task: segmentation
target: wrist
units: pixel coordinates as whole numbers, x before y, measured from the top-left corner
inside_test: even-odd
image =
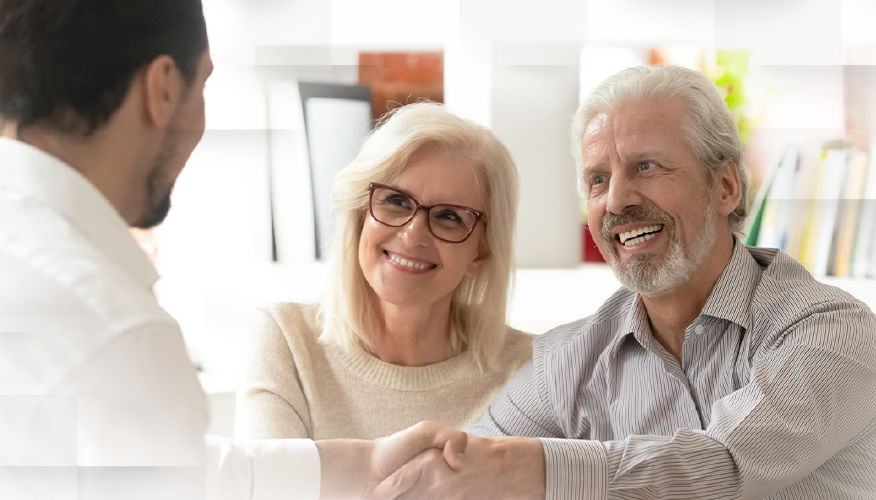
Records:
[[[546,488],[546,471],[544,450],[541,443],[538,439],[513,437],[491,438],[492,460],[501,470],[504,486],[503,498],[508,498],[532,500],[544,500]]]
[[[363,497],[366,490],[369,477],[374,445],[372,441],[346,439],[323,440],[315,443],[319,452],[321,469],[320,484],[320,500],[339,500]]]

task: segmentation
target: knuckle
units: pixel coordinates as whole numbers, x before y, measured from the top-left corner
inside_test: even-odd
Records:
[[[443,457],[442,452],[438,450],[433,448],[425,452],[427,462],[432,463],[439,461],[443,461]]]

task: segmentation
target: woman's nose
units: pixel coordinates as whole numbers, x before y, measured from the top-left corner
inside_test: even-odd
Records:
[[[400,228],[401,236],[409,246],[414,246],[425,243],[431,236],[431,231],[429,227],[428,213],[423,210],[419,210],[408,223]]]

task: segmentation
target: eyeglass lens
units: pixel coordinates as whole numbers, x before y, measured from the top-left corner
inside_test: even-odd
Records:
[[[478,219],[477,215],[473,212],[459,207],[448,205],[437,205],[430,208],[428,217],[431,231],[437,237],[452,242],[461,242],[470,234]],[[411,219],[417,207],[417,203],[410,197],[398,191],[380,187],[374,187],[371,203],[372,214],[377,221],[387,225],[397,227],[407,224]]]

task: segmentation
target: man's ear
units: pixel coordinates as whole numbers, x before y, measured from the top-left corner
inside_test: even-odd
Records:
[[[726,160],[718,170],[716,182],[717,198],[717,202],[719,213],[723,216],[729,216],[737,207],[741,200],[741,184],[736,163],[732,160]]]
[[[161,55],[150,62],[146,67],[144,73],[144,107],[145,117],[155,128],[162,129],[166,128],[181,101],[184,87],[183,77],[173,59],[167,55]]]

